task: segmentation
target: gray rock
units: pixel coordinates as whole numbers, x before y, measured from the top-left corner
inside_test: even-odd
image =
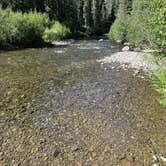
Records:
[[[120,40],[115,41],[118,43],[119,43],[123,42]]]
[[[104,41],[104,39],[99,39],[99,43],[100,42]]]
[[[75,145],[71,148],[72,152],[75,152],[79,150],[79,147],[76,145]]]
[[[130,49],[130,47],[128,46],[126,46],[122,48],[122,51],[129,51]]]
[[[137,47],[133,49],[135,50],[133,51],[140,52],[141,50],[141,48]]]
[[[126,46],[130,46],[131,44],[128,42],[126,42],[122,45]]]

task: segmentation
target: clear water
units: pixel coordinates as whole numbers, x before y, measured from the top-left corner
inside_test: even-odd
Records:
[[[134,69],[123,70],[119,64],[100,64],[97,60],[120,50],[120,46],[114,45],[105,39],[102,43],[96,40],[81,41],[69,41],[67,45],[56,46],[52,48],[28,49],[0,53],[0,158],[0,165],[56,165],[96,165],[94,164],[103,165],[129,165],[132,163],[135,165],[150,165],[155,162],[163,164],[159,157],[165,154],[166,147],[165,140],[166,136],[165,107],[161,106],[158,101],[160,96],[153,88],[150,79],[141,72],[137,75],[135,75]],[[159,161],[153,161],[153,155],[158,157]]]

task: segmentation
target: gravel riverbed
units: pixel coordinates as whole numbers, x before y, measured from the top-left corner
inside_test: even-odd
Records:
[[[164,165],[166,157],[166,108],[159,103],[160,94],[154,88],[149,77],[143,69],[153,68],[152,66],[144,62],[137,53],[131,52],[119,52],[120,47],[112,44],[106,40],[100,42],[97,40],[74,41],[68,45],[62,43],[61,47],[38,49],[29,49],[0,53],[0,158],[0,165],[5,166],[144,166],[149,166]]]

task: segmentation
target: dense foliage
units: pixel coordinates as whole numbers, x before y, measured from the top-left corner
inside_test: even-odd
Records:
[[[121,1],[119,6],[118,11],[117,17],[114,23],[111,27],[110,29],[109,38],[112,40],[118,40],[122,42],[127,41],[137,46],[149,46],[155,48],[161,49],[161,50],[165,49],[166,45],[166,1],[164,0],[133,0],[132,9],[128,7],[128,3],[125,0]]]
[[[20,11],[24,12],[37,10],[35,11],[40,12],[46,13],[49,15],[50,19],[58,21],[65,24],[70,28],[72,32],[80,31],[86,34],[86,33],[90,35],[93,34],[99,34],[106,33],[109,29],[110,24],[114,21],[116,12],[117,12],[117,8],[119,3],[119,0],[41,0],[43,1],[37,0],[28,0],[30,1],[24,0],[2,0],[2,7],[4,8],[9,7],[13,9],[15,11]]]
[[[38,12],[30,12],[26,13],[18,12],[14,12],[9,9],[5,10],[0,10],[0,23],[1,21],[0,28],[0,47],[5,47],[12,44],[12,45],[25,46],[39,46],[44,43],[44,40],[49,41],[57,40],[66,38],[69,35],[70,31],[67,27],[57,22],[50,21],[49,17],[45,14],[42,14]],[[51,29],[48,28],[51,27]]]
[[[162,97],[161,104],[162,104],[166,105],[166,70],[162,70],[164,71],[160,71],[154,74],[153,79],[154,83],[159,91],[162,95]]]
[[[123,1],[122,1],[119,6],[117,13],[116,19],[112,26],[111,27],[109,33],[109,38],[115,40],[115,41],[124,42],[126,41],[127,34],[128,24],[128,13],[127,2]]]
[[[149,32],[150,30],[151,37],[151,39],[150,37],[153,46],[157,46],[161,48],[162,48],[166,47],[166,0],[151,0],[150,3],[150,15],[151,17],[148,22],[150,25]]]
[[[49,22],[49,21],[48,17],[44,14],[42,14],[34,12],[35,13],[31,12],[22,14],[21,12],[13,12],[10,10],[0,10],[0,23],[1,21],[0,28],[0,45],[3,46],[4,46],[8,44],[25,45],[27,46],[34,45],[38,45],[42,43],[43,41],[42,37],[46,26],[48,26]]]
[[[70,34],[71,33],[69,27],[68,29],[65,25],[58,23],[60,22],[55,22],[52,26],[51,28],[46,28],[45,33],[44,31],[44,36],[43,36],[45,40],[50,42],[52,41],[61,40],[67,38]]]

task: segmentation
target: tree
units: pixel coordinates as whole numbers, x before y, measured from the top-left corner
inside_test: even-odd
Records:
[[[166,49],[166,1],[164,0],[151,0],[149,6],[150,15],[150,19],[147,20],[147,24],[149,25],[148,30],[148,32],[150,39],[149,38],[151,46],[156,47],[160,49]]]
[[[118,11],[115,22],[113,24],[110,29],[109,36],[110,39],[113,40],[120,42],[124,42],[126,41],[127,33],[128,23],[129,13],[128,9],[127,0],[126,1],[122,1],[120,2]]]
[[[129,19],[129,24],[128,29],[127,40],[135,45],[139,46],[143,45],[148,42],[149,44],[149,39],[147,31],[148,27],[147,21],[149,18],[150,17],[148,0],[134,0],[132,8],[131,15]]]

